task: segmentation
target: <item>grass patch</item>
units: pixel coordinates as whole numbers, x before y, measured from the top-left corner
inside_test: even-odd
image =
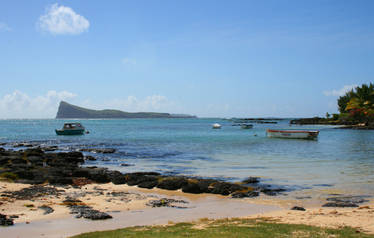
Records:
[[[316,238],[347,238],[351,237],[370,238],[374,238],[374,235],[370,235],[358,232],[354,229],[349,227],[338,229],[323,228],[304,225],[282,224],[255,219],[230,219],[214,220],[201,219],[197,223],[178,223],[173,225],[161,226],[141,226],[109,231],[85,233],[80,235],[75,236],[72,238],[120,238],[124,237],[129,238],[133,237],[150,238],[156,237],[165,238],[178,237],[201,238],[225,237],[236,238],[242,237],[261,238],[286,237],[299,238],[305,237]]]

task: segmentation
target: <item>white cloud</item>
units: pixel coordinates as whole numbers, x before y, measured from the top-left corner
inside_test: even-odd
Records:
[[[0,22],[0,32],[12,31],[10,30],[12,30],[6,23]]]
[[[43,30],[55,35],[60,34],[79,34],[87,31],[90,25],[89,21],[84,17],[76,13],[72,8],[60,5],[60,7],[57,3],[47,7],[45,15],[40,16],[38,23],[38,26]]]
[[[136,65],[136,63],[137,63],[135,59],[129,58],[123,58],[122,60],[122,64],[127,65]]]
[[[76,95],[70,92],[65,91],[57,92],[53,90],[47,92],[46,95],[33,97],[17,90],[10,94],[7,94],[0,99],[0,118],[54,118],[56,114],[59,103],[62,100],[67,100],[76,97]]]
[[[325,91],[322,93],[326,96],[342,96],[347,92],[357,87],[357,85],[346,85],[340,89],[336,90],[336,89],[329,91]]]

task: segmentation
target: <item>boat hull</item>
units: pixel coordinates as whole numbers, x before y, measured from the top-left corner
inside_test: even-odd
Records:
[[[59,135],[83,135],[85,131],[84,129],[77,129],[75,130],[55,130],[56,134]]]
[[[274,130],[268,129],[267,132],[267,136],[270,137],[277,138],[296,139],[307,139],[312,140],[317,139],[319,132],[320,131],[298,130]]]

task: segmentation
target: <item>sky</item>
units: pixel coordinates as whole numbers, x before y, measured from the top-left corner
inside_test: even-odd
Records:
[[[146,111],[193,114],[202,117],[303,117],[320,116],[337,112],[337,98],[355,86],[374,81],[374,1],[368,0],[315,0],[311,1],[287,0],[242,1],[210,0],[138,0],[134,1],[118,0],[105,1],[93,0],[65,0],[61,1],[39,0],[0,0],[0,118],[54,118],[61,100],[81,106],[96,109],[117,109],[131,112]]]

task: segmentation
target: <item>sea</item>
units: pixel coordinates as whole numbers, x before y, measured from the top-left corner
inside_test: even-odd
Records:
[[[97,166],[118,170],[124,173],[140,171],[155,171],[167,175],[183,175],[196,177],[221,179],[225,181],[238,182],[248,177],[259,177],[262,183],[283,187],[289,191],[303,191],[307,193],[324,190],[330,193],[367,195],[374,196],[374,131],[363,130],[338,129],[333,126],[314,125],[310,126],[298,126],[289,124],[289,119],[280,120],[275,124],[265,124],[253,123],[253,129],[242,129],[238,126],[233,126],[233,121],[215,118],[177,118],[175,119],[108,119],[74,120],[46,119],[0,120],[0,143],[7,143],[1,146],[8,149],[23,149],[13,147],[14,143],[24,142],[44,146],[58,146],[58,151],[70,151],[85,148],[114,148],[116,153],[106,154],[83,152],[98,159],[94,161],[86,161],[85,166]],[[318,140],[280,139],[266,137],[267,128],[320,129]],[[79,136],[57,136],[54,131],[61,128],[65,122],[79,122],[84,125],[90,133]],[[222,125],[222,129],[211,129],[214,122]]]

